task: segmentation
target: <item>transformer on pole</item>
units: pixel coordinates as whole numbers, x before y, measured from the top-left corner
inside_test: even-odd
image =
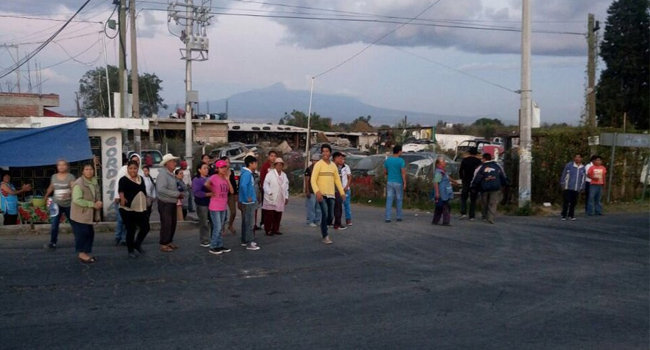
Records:
[[[197,1],[201,5],[195,5],[193,0],[186,0],[183,2],[173,1],[168,4],[168,26],[170,33],[178,37],[186,46],[180,49],[181,57],[186,63],[186,76],[185,80],[186,90],[185,127],[185,157],[189,169],[192,169],[192,146],[193,142],[192,131],[192,103],[198,103],[198,91],[192,91],[192,61],[204,61],[208,59],[209,43],[207,36],[207,26],[209,26],[212,15],[210,14],[211,6],[211,0],[201,0]]]

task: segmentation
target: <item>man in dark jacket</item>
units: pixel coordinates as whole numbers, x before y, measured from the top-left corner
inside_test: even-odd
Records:
[[[469,212],[469,220],[473,221],[475,217],[475,210],[478,191],[471,191],[471,184],[475,171],[482,163],[476,148],[472,147],[469,151],[467,156],[461,161],[459,171],[459,176],[462,181],[461,200],[461,204],[460,211],[461,215],[460,219],[465,219],[467,216],[467,204],[468,196],[470,201]]]
[[[484,219],[493,225],[496,213],[497,205],[500,200],[501,190],[502,187],[507,185],[507,179],[503,170],[497,162],[492,160],[491,154],[485,152],[482,156],[483,163],[478,169],[471,185],[472,188],[481,192],[482,214]]]

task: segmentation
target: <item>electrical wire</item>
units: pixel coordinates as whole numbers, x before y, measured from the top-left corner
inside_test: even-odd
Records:
[[[106,21],[104,23],[104,29],[103,29],[105,36],[112,40],[113,39],[119,35],[119,30],[118,32],[117,30],[115,35],[111,37],[107,32],[107,26],[112,17],[115,13],[119,5],[120,4],[116,4],[113,9],[113,10]]]
[[[87,66],[92,66],[101,56],[101,52],[100,54],[97,58],[90,62],[84,62],[77,60],[76,56],[72,56],[62,45],[57,42],[52,42],[55,44],[60,47],[69,58],[74,61],[80,64]],[[96,45],[99,41],[99,39],[92,44],[88,50]]]
[[[447,65],[433,60],[429,58],[415,53],[404,49],[400,47],[392,47],[395,49],[416,57],[428,62],[445,68],[456,72],[462,74],[471,78],[476,79],[485,83],[512,93],[518,94],[517,90],[511,89],[505,86],[495,83],[476,75],[474,75],[464,71]]]
[[[335,65],[327,69],[320,73],[313,76],[313,78],[317,78],[337,69],[360,55],[368,49],[395,32],[400,29],[407,25],[411,22],[417,19],[426,12],[443,0],[437,0],[432,3],[414,17],[408,21],[399,25],[376,39],[354,54],[346,59]]]
[[[462,25],[430,23],[418,21],[407,23],[401,20],[388,20],[372,19],[356,18],[334,17],[319,17],[303,15],[270,15],[243,13],[224,12],[212,11],[207,14],[224,16],[247,17],[262,18],[285,19],[313,20],[328,21],[356,22],[375,23],[400,24],[405,24],[420,26],[464,29],[493,31],[514,32],[521,32],[520,28],[513,27],[466,25]],[[532,33],[585,36],[587,34],[582,32],[561,31],[543,30],[533,30]],[[152,11],[167,12],[167,9],[145,7],[141,10]]]
[[[35,56],[47,46],[57,35],[61,33],[74,18],[86,7],[91,0],[86,0],[85,2],[59,29],[48,38],[48,40],[43,43],[34,50],[27,55],[22,59],[17,62],[14,66],[0,74],[0,80],[21,67]]]

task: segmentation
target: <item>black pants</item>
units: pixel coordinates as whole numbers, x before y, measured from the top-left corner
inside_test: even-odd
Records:
[[[177,218],[177,208],[176,203],[168,203],[158,200],[158,209],[160,217],[160,238],[159,243],[162,245],[166,245],[172,243],[174,236],[176,228]]]
[[[3,225],[17,225],[18,221],[18,215],[16,214],[14,215],[10,215],[5,213],[4,216],[4,220]]]
[[[333,226],[337,228],[343,226],[341,221],[343,212],[343,201],[341,196],[338,191],[335,191],[334,215]]]
[[[561,215],[563,217],[567,217],[567,213],[570,218],[574,218],[574,212],[578,197],[578,192],[571,190],[563,190],[563,205]]]
[[[585,213],[587,213],[588,206],[588,202],[590,186],[590,182],[585,181]]]
[[[463,186],[461,192],[461,204],[460,211],[461,215],[467,215],[467,203],[468,197],[470,201],[469,208],[469,218],[475,218],[475,212],[478,193],[474,191],[474,192],[470,190],[470,183],[463,182]]]
[[[149,220],[147,212],[136,212],[119,209],[120,213],[126,228],[126,242],[129,253],[133,252],[135,248],[139,249],[146,236],[150,230]],[[137,239],[135,236],[137,229],[138,231]]]
[[[91,253],[94,239],[94,225],[90,224],[79,223],[71,220],[70,221],[73,230],[75,241],[75,251],[78,252]]]

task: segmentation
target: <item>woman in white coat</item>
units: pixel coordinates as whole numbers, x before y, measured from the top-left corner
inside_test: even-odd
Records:
[[[284,165],[282,158],[277,158],[274,163],[272,168],[266,176],[263,184],[264,196],[263,206],[262,206],[264,222],[264,227],[267,236],[283,234],[279,230],[282,214],[289,198],[289,182],[287,176],[283,171]]]

